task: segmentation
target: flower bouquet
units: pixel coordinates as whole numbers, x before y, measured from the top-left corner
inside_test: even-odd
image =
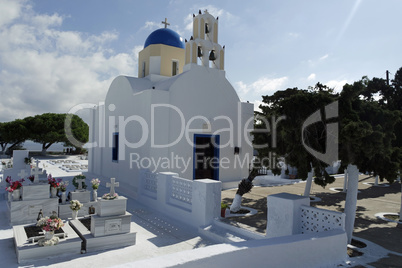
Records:
[[[7,177],[6,181],[10,184],[10,186],[6,187],[6,191],[11,192],[12,192],[21,188],[22,186],[22,182],[26,181],[23,179],[16,181],[12,181],[10,177],[8,177]],[[10,179],[7,181],[8,178]]]
[[[59,229],[64,226],[64,224],[62,220],[60,218],[56,217],[43,217],[38,221],[36,225],[40,227],[41,227],[42,230],[48,232],[53,232]]]
[[[56,188],[58,188],[62,179],[58,178],[60,179],[57,179],[53,178],[51,174],[49,174],[48,177],[48,183],[49,183],[51,187]]]
[[[59,184],[59,190],[62,192],[66,192],[67,186],[69,185],[69,181],[61,181]]]
[[[83,205],[82,203],[77,200],[71,200],[70,203],[70,209],[74,211],[76,211],[80,210]]]
[[[98,188],[100,184],[100,180],[97,178],[93,178],[91,181],[92,187],[94,190],[98,189]]]
[[[30,175],[28,178],[33,184],[34,181],[34,175]]]
[[[78,211],[80,210],[83,205],[82,203],[81,203],[77,200],[71,200],[70,203],[70,208],[72,211],[72,219],[75,220],[76,220],[78,215]]]

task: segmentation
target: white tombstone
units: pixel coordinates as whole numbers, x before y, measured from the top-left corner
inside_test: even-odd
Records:
[[[83,184],[85,181],[85,179],[76,179],[77,184],[78,182],[78,186],[77,190],[83,190]]]
[[[28,158],[29,156],[29,151],[27,150],[14,150],[13,153],[13,169],[16,170],[26,169],[25,158]]]
[[[110,183],[106,183],[106,187],[108,187],[109,188],[110,186],[110,196],[113,196],[115,193],[115,187],[119,187],[119,182],[115,182],[115,178],[110,178]]]
[[[108,200],[102,198],[98,199],[98,212],[97,214],[102,217],[105,216],[117,216],[126,214],[127,198],[122,196],[119,196],[114,199]]]
[[[28,174],[25,169],[23,169],[20,171],[21,172],[17,174],[19,179],[25,179],[26,178]]]
[[[29,166],[25,164],[25,158],[27,158],[29,154],[29,150],[14,150],[13,153],[13,167],[11,168],[4,169],[3,173],[3,177],[5,178],[9,176],[15,181],[16,180],[20,179],[19,177],[18,179],[18,175],[24,168],[28,173],[29,169]],[[3,183],[0,183],[0,186],[3,186]]]
[[[33,183],[36,184],[34,183],[39,183],[39,175],[44,173],[43,172],[43,170],[42,172],[39,168],[39,160],[36,160],[36,167],[32,169],[31,170],[31,175],[35,176],[34,177],[34,179]]]

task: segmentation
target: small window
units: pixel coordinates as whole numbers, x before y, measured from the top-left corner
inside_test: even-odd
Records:
[[[113,140],[112,157],[112,161],[117,162],[118,160],[118,155],[119,139],[119,133],[113,133]]]
[[[177,75],[178,71],[178,63],[177,61],[173,61],[172,64],[172,76],[173,76]]]
[[[145,61],[143,62],[142,71],[142,77],[145,77],[145,73],[146,65]]]

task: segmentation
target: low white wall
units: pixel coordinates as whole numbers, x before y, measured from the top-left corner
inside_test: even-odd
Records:
[[[277,237],[290,235],[294,234],[322,232],[337,229],[345,230],[345,214],[340,212],[316,208],[309,205],[310,201],[309,197],[296,195],[287,193],[280,193],[267,196],[267,206],[268,210],[267,217],[267,222],[266,237]]]
[[[333,265],[343,263],[347,260],[346,248],[347,244],[347,239],[345,231],[341,230],[332,230],[332,231],[310,234],[303,234],[259,240],[255,240],[232,244],[222,244],[180,252],[155,258],[122,265],[117,267],[189,267],[193,268],[218,267],[257,267],[279,267],[283,268],[290,267],[292,268],[297,267],[324,267]]]
[[[145,170],[141,170],[140,175],[140,187],[137,196],[137,200],[143,204],[155,210],[192,226],[197,227],[205,226],[212,223],[213,219],[220,216],[221,192],[221,182],[208,179],[204,179],[192,181],[178,177],[176,173],[164,172],[155,174]]]

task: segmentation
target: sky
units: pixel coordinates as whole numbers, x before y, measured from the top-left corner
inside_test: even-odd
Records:
[[[386,69],[390,71],[390,79],[402,65],[401,0],[305,0],[261,1],[219,0],[215,1],[163,0],[133,1],[129,0],[0,0],[0,123],[47,112],[58,113],[69,113],[75,106],[83,103],[96,104],[104,100],[112,80],[119,75],[137,76],[138,52],[143,49],[145,40],[151,32],[165,26],[161,23],[166,17],[171,29],[177,32],[184,38],[189,39],[192,34],[192,14],[204,9],[214,16],[219,16],[219,43],[225,46],[225,66],[226,76],[237,92],[241,100],[254,103],[256,108],[261,103],[262,95],[271,95],[278,90],[296,87],[304,89],[319,82],[339,91],[345,83],[353,83],[364,76],[385,78]]]

